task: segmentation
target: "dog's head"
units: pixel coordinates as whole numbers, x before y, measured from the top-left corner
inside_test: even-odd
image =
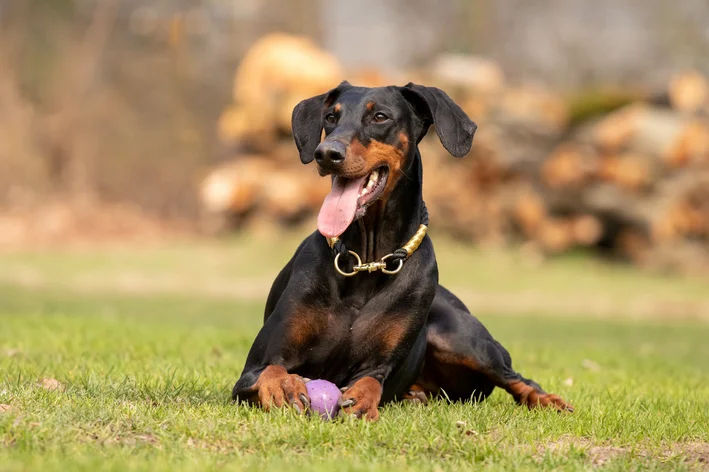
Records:
[[[386,200],[413,162],[417,145],[433,123],[442,145],[454,156],[461,157],[469,153],[476,126],[461,109],[442,91],[436,88],[410,84],[403,87],[394,86],[373,88],[356,87],[344,82],[336,88],[324,94],[304,100],[294,108],[292,120],[293,135],[303,164],[316,160],[320,174],[333,176],[332,190],[326,198],[318,218],[318,229],[325,236],[332,237],[341,235],[352,221],[363,216],[368,206],[380,199]],[[323,130],[326,137],[321,141]]]

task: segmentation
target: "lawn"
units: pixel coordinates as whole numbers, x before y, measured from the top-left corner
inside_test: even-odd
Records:
[[[686,315],[675,321],[656,316],[626,318],[623,312],[603,317],[553,311],[543,315],[538,308],[501,313],[491,308],[477,314],[512,354],[517,369],[568,400],[577,408],[573,415],[517,408],[509,396],[499,391],[482,404],[391,405],[383,408],[379,423],[348,421],[326,423],[287,411],[268,414],[229,403],[229,395],[262,318],[262,296],[270,278],[289,251],[268,251],[263,244],[239,240],[220,243],[186,243],[160,248],[26,252],[0,255],[0,405],[0,470],[290,470],[405,470],[532,469],[536,468],[687,469],[708,466],[709,447],[709,324]],[[451,269],[446,282],[475,296],[475,289],[504,298],[517,292],[535,293],[544,301],[564,294],[593,301],[595,295],[627,304],[641,297],[703,306],[706,282],[644,275],[575,258],[537,268],[451,244],[439,249],[442,270]],[[256,253],[265,255],[249,279],[251,265],[243,262]]]

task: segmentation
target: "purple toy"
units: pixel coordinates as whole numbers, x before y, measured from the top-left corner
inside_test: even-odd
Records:
[[[312,380],[306,384],[306,388],[310,401],[310,406],[311,412],[317,412],[322,419],[331,419],[335,417],[340,407],[338,401],[341,396],[341,392],[335,384],[325,380],[319,379],[317,380]]]

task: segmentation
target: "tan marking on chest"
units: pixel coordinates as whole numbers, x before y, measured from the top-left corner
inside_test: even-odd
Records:
[[[324,334],[328,326],[331,315],[319,309],[306,307],[300,307],[290,318],[288,322],[287,336],[290,342],[295,346],[302,346],[311,342]]]

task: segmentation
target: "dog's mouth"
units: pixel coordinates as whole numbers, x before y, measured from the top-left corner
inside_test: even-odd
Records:
[[[358,206],[355,219],[359,218],[364,215],[364,211],[368,205],[375,201],[380,197],[384,190],[387,182],[388,172],[388,168],[385,166],[381,166],[370,173],[362,185],[358,194]]]
[[[377,200],[382,194],[386,186],[388,175],[388,167],[380,166],[360,178],[349,178],[341,176],[333,176],[332,188],[322,205],[318,218],[318,229],[325,237],[333,237],[340,236],[354,220],[362,217],[366,212],[367,207]]]

